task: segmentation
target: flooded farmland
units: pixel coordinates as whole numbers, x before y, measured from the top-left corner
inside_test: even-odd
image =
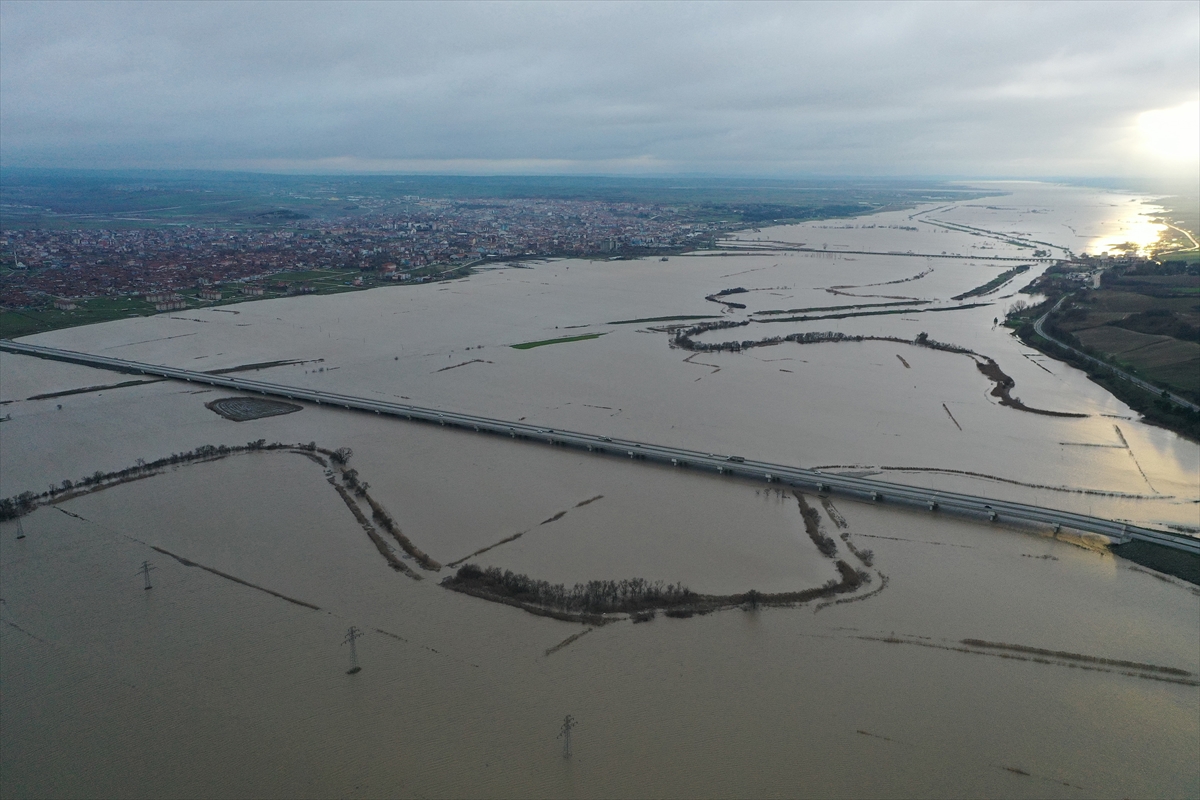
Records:
[[[244,446],[250,440],[353,450],[347,464],[407,539],[441,569],[420,564],[343,483],[343,469],[300,446],[179,461],[48,505],[0,528],[4,729],[0,760],[6,796],[1115,796],[1193,796],[1200,791],[1200,589],[1119,559],[1093,541],[790,492],[780,488],[306,404],[299,412],[236,422],[205,406],[232,393],[168,381],[109,388],[130,376],[2,353],[0,495],[6,497],[212,445]],[[722,250],[646,261],[557,261],[486,270],[461,281],[180,312],[30,336],[37,343],[204,371],[291,360],[246,374],[263,380],[817,468],[1092,513],[1155,527],[1200,534],[1200,446],[1148,424],[1077,370],[1035,354],[993,323],[1048,264],[1031,250],[1094,252],[1147,234],[1144,197],[1038,184],[1003,184],[993,198],[743,233]],[[742,606],[691,617],[581,625],[447,590],[439,582],[466,562],[560,583],[646,578],[713,595],[798,592],[837,581],[839,559],[868,576],[856,590],[788,607]],[[696,342],[754,341],[816,331],[877,338],[702,352],[676,347],[673,316],[748,324],[695,334]],[[971,357],[911,344],[920,333],[995,360],[1026,406],[1078,416],[1048,416],[1001,405]],[[993,291],[955,301],[1020,263],[1030,267]],[[570,760],[555,737],[565,714],[578,721]],[[345,630],[354,625],[362,672],[349,677]],[[600,337],[520,350],[511,345],[592,333]],[[155,567],[149,592],[136,570],[146,560]]]

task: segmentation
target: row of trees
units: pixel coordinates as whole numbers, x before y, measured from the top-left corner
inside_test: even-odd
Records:
[[[833,331],[815,332],[799,332],[783,336],[777,336],[754,340],[731,341],[716,343],[696,342],[694,337],[711,331],[729,329],[749,325],[751,321],[721,320],[701,323],[675,331],[673,345],[690,351],[701,352],[729,351],[736,352],[756,347],[770,346],[786,342],[805,344],[833,342],[887,341],[924,347],[937,350],[967,355],[977,355],[973,350],[956,345],[940,342],[929,337],[927,333],[922,332],[912,340],[903,339],[899,337],[856,335]]]
[[[268,444],[265,439],[259,439],[242,446],[212,445],[202,445],[192,450],[174,454],[148,462],[140,457],[133,466],[109,472],[97,471],[76,481],[67,479],[39,494],[28,490],[10,498],[0,499],[0,521],[14,519],[29,513],[42,503],[52,501],[67,493],[88,490],[106,483],[120,483],[149,475],[170,466],[223,457],[231,454],[264,450],[295,449],[314,452],[319,449],[314,442],[297,445],[290,445],[277,442]]]
[[[748,290],[743,287],[734,287],[736,288],[727,289],[720,291],[712,295],[706,296],[706,300],[722,304],[730,308],[737,309],[745,309],[747,305],[740,303],[719,299],[726,296],[735,294],[746,293]]]
[[[570,612],[596,613],[627,612],[669,607],[694,602],[698,597],[685,586],[636,578],[617,581],[607,580],[594,580],[568,588],[563,584],[555,584],[495,567],[484,569],[472,564],[461,566],[456,575],[445,579],[442,583],[466,585],[485,589],[492,593],[519,601]]]
[[[697,595],[681,585],[666,585],[661,581],[653,583],[640,579],[620,581],[591,581],[568,589],[562,584],[553,584],[495,568],[482,569],[474,565],[465,565],[455,575],[443,579],[441,586],[490,600],[515,605],[531,613],[598,624],[610,622],[612,618],[598,615],[615,612],[626,612],[634,622],[647,622],[654,618],[656,609],[662,609],[666,616],[683,618],[738,606],[754,609],[762,605],[788,606],[851,592],[871,582],[870,574],[839,559],[835,564],[842,579],[831,578],[822,586],[793,592],[765,593],[753,590],[741,594],[719,595]],[[871,557],[870,551],[863,551],[867,562]]]
[[[749,348],[775,345],[787,341],[795,341],[803,343],[848,340],[861,341],[864,337],[860,336],[856,337],[834,332],[817,333],[813,332],[792,334],[788,336],[778,336],[755,340],[731,341],[716,343],[697,342],[693,337],[707,332],[744,326],[750,324],[749,320],[737,321],[726,320],[701,323],[675,332],[673,343],[680,348],[696,352],[710,352],[725,351],[738,352]]]

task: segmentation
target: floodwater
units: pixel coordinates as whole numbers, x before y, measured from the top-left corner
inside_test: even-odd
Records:
[[[421,581],[391,570],[314,462],[277,451],[190,465],[43,508],[0,529],[0,681],[4,687],[0,782],[4,796],[1195,796],[1200,790],[1200,591],[1072,540],[915,512],[808,497],[843,558],[873,550],[872,583],[842,602],[587,628],[453,593],[410,560]],[[271,301],[124,321],[32,337],[38,342],[205,370],[289,358],[306,362],[249,373],[259,378],[571,428],[1089,511],[1153,525],[1198,528],[1200,448],[1149,425],[1074,370],[1035,355],[992,324],[1040,265],[965,310],[751,325],[708,335],[710,342],[827,330],[911,338],[921,331],[997,359],[1026,405],[1089,415],[1049,418],[999,406],[970,358],[891,342],[781,345],[734,354],[673,350],[663,324],[614,321],[698,314],[764,320],[751,312],[921,299],[938,308],[1017,263],[982,258],[1029,255],[1012,236],[1078,252],[1137,223],[1146,199],[1066,187],[1012,184],[1003,197],[742,234],[743,247],[783,241],[883,255],[773,250],[629,262],[563,261],[490,271],[449,284]],[[352,465],[412,542],[444,565],[490,547],[470,561],[560,582],[637,577],[684,583],[697,592],[789,591],[819,586],[837,574],[806,534],[796,498],[778,488],[324,408],[236,424],[203,406],[226,393],[166,381],[27,401],[29,396],[123,382],[127,376],[3,354],[0,492],[3,497],[208,444],[242,444],[252,439],[353,447]],[[518,351],[510,343],[601,332],[599,339]],[[357,644],[363,672],[347,677],[349,625],[367,633]],[[555,737],[566,713],[578,720],[570,760]],[[739,285],[742,311],[703,298]],[[1001,234],[998,238],[922,222],[924,218]],[[963,639],[1040,649],[1056,655],[962,643]],[[145,559],[154,563],[150,592],[135,571]]]

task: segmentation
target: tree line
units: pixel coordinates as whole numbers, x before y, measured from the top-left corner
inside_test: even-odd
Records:
[[[76,481],[65,479],[59,484],[51,484],[47,490],[40,493],[26,491],[12,497],[0,499],[0,521],[12,520],[29,513],[43,503],[51,502],[65,495],[75,496],[101,487],[105,484],[117,484],[152,475],[169,466],[220,458],[231,454],[264,450],[294,449],[311,452],[333,453],[317,446],[314,442],[293,445],[276,442],[268,444],[265,439],[258,439],[243,446],[213,445],[202,445],[192,450],[176,453],[148,462],[140,457],[133,466],[107,472],[99,470]]]
[[[724,320],[701,323],[676,331],[672,341],[675,346],[694,352],[712,352],[723,351],[736,352],[757,347],[771,346],[786,342],[805,344],[837,342],[887,341],[924,347],[932,349],[966,355],[979,355],[970,349],[932,339],[924,331],[912,340],[887,336],[856,335],[833,331],[815,332],[799,332],[783,336],[777,336],[754,340],[730,341],[715,343],[697,342],[693,337],[710,331],[727,329],[749,325],[751,320]]]
[[[525,603],[530,603],[569,612],[590,613],[630,612],[658,608],[665,608],[692,603],[698,596],[682,584],[667,584],[662,580],[652,582],[639,578],[619,580],[594,580],[568,587],[494,567],[483,569],[473,564],[468,564],[459,568],[456,575],[446,578],[442,583],[453,589],[457,585],[469,585]]]

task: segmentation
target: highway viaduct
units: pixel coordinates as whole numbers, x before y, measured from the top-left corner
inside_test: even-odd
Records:
[[[0,350],[133,374],[150,375],[286,399],[367,412],[540,443],[572,448],[637,461],[650,461],[681,468],[698,469],[760,482],[776,483],[820,494],[878,503],[892,503],[961,515],[994,522],[1023,523],[1101,535],[1119,543],[1140,540],[1200,556],[1200,540],[1083,514],[974,495],[940,491],[754,460],[736,455],[717,454],[484,417],[265,382],[223,374],[206,373],[0,339]]]

